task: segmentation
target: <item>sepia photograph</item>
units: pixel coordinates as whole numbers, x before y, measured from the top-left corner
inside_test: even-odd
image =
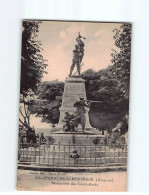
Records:
[[[132,23],[93,22],[33,20],[22,20],[21,66],[19,115],[18,140],[18,159],[17,182],[17,190],[24,191],[126,191],[127,174],[128,139],[129,101],[130,68],[131,50],[131,35]]]

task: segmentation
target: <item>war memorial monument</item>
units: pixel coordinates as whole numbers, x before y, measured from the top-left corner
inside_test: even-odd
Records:
[[[88,143],[94,138],[98,135],[98,139],[99,137],[103,139],[104,136],[100,135],[98,130],[97,130],[90,125],[89,116],[88,112],[89,112],[90,107],[91,103],[96,101],[88,101],[86,96],[85,81],[85,80],[81,78],[81,68],[83,65],[82,61],[83,59],[84,53],[84,49],[85,43],[84,45],[83,39],[87,39],[79,34],[78,32],[78,36],[76,39],[76,43],[75,47],[73,51],[73,55],[72,64],[70,68],[70,73],[66,79],[65,81],[62,102],[60,109],[60,116],[58,125],[52,130],[52,134],[51,136],[55,138],[58,141],[72,143],[70,144],[79,143],[77,144],[88,142]],[[76,66],[76,71],[74,71],[74,70]]]
[[[76,39],[75,47],[73,51],[73,55],[72,64],[70,68],[70,72],[68,76],[65,81],[62,102],[60,109],[60,116],[58,124],[49,131],[49,135],[45,135],[45,141],[40,141],[36,143],[25,144],[23,143],[20,144],[19,155],[19,167],[21,168],[21,163],[27,163],[28,165],[47,166],[43,168],[44,170],[50,168],[56,170],[56,168],[73,172],[74,171],[84,170],[85,171],[90,171],[90,167],[96,167],[116,165],[120,165],[125,166],[127,159],[127,147],[123,146],[119,148],[111,148],[106,139],[105,140],[105,135],[101,135],[99,130],[95,129],[90,125],[89,114],[88,114],[91,104],[96,101],[87,100],[86,93],[85,85],[85,81],[81,77],[81,68],[83,65],[82,61],[84,54],[84,49],[85,45],[83,41],[84,37],[79,34]],[[79,169],[74,169],[75,166]],[[77,69],[75,72],[75,68]]]

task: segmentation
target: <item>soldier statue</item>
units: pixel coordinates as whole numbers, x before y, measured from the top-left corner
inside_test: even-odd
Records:
[[[74,107],[76,107],[78,111],[78,115],[80,116],[80,121],[82,128],[82,132],[84,133],[86,122],[86,116],[85,115],[86,111],[85,107],[89,108],[91,106],[87,103],[86,102],[84,99],[84,97],[80,97],[80,101],[77,101],[74,105]]]
[[[78,75],[80,75],[81,64],[84,54],[84,41],[83,43],[82,38],[86,39],[84,38],[86,37],[82,37],[79,32],[77,39],[76,37],[77,45],[75,45],[75,49],[73,51],[73,57],[72,64],[70,69],[70,73],[69,76],[71,76],[75,66],[76,64]]]

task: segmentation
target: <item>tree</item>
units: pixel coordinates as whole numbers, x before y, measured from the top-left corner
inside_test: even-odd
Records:
[[[130,66],[131,48],[131,24],[124,24],[120,27],[120,31],[119,29],[114,29],[115,34],[113,38],[114,38],[116,47],[118,48],[118,51],[114,50],[113,51],[111,55],[112,55],[112,61],[113,67],[111,67],[111,70],[113,74],[119,82],[119,87],[122,93],[123,93],[123,97],[127,100],[129,99],[129,90],[130,72]]]
[[[102,101],[102,103],[97,104],[92,104],[90,114],[92,117],[91,122],[94,127],[103,126],[113,128],[118,122],[122,121],[122,132],[125,133],[128,125],[127,123],[129,104],[129,90],[130,70],[130,66],[131,44],[131,24],[124,24],[118,29],[114,29],[113,33],[115,33],[113,37],[115,41],[115,46],[117,47],[117,51],[112,49],[112,65],[111,65],[105,69],[96,72],[93,70],[88,70],[81,74],[84,79],[85,79],[85,83],[87,91],[87,98],[94,100]],[[105,118],[102,126],[102,120],[99,120],[102,114],[101,118]],[[108,124],[110,120],[110,126]],[[111,114],[113,116],[111,119]]]
[[[25,92],[27,93],[24,92],[24,94],[20,94],[20,104],[19,108],[20,114],[19,120],[21,124],[25,126],[27,128],[30,124],[30,117],[31,113],[30,111],[30,107],[34,104],[36,97],[33,91],[31,90],[33,89],[27,89],[29,90]]]
[[[118,83],[117,79],[115,79],[109,70],[110,67],[106,68],[106,69],[96,72],[92,70],[88,70],[83,73],[82,74],[82,78],[85,79],[86,91],[87,95],[87,99],[101,101],[102,103],[97,104],[92,104],[92,105],[91,109],[94,111],[98,111],[99,109],[104,112],[117,112],[118,110],[119,104],[118,102],[122,94],[118,87]]]
[[[85,83],[87,96],[87,99],[92,100],[100,101],[102,103],[92,103],[91,105],[89,114],[91,125],[96,128],[103,129],[109,129],[111,130],[122,118],[124,114],[128,108],[126,106],[124,101],[120,101],[122,94],[122,93],[118,87],[118,82],[116,78],[115,78],[110,70],[110,66],[107,68],[96,72],[93,70],[88,70],[83,73],[82,74],[82,78],[85,79]]]
[[[114,38],[116,47],[118,48],[118,51],[114,50],[113,49],[112,58],[112,62],[113,66],[112,69],[111,68],[112,73],[118,81],[118,86],[121,92],[122,92],[121,99],[118,101],[124,102],[127,109],[122,120],[123,121],[122,126],[122,131],[125,132],[128,126],[128,119],[129,101],[129,93],[130,75],[130,67],[131,49],[131,24],[123,24],[122,26],[121,24],[120,30],[116,29],[114,29],[115,34],[113,38]]]
[[[37,88],[38,97],[40,100],[40,102],[38,101],[32,105],[31,109],[31,113],[36,115],[37,116],[42,118],[42,122],[45,122],[53,124],[53,126],[58,123],[60,114],[59,109],[59,108],[61,105],[62,98],[64,87],[64,83],[57,80],[53,81],[49,81],[51,82],[45,81],[47,82],[42,82],[40,86],[39,84],[38,90]]]
[[[21,118],[19,120],[22,124],[27,123],[29,126],[30,122],[29,120],[30,112],[30,108],[34,101],[35,100],[30,101],[31,96],[34,100],[35,93],[38,86],[41,82],[44,73],[46,73],[45,70],[47,64],[45,64],[45,60],[41,54],[42,49],[42,45],[40,41],[38,40],[37,39],[39,30],[39,26],[40,22],[34,21],[23,21],[22,44],[21,66],[21,77],[20,96],[21,96],[20,113]]]

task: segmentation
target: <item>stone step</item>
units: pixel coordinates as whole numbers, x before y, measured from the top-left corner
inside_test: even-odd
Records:
[[[57,165],[75,165],[73,164],[80,165],[89,165],[91,166],[100,164],[117,163],[127,163],[127,159],[126,157],[122,158],[117,157],[115,158],[108,157],[104,158],[79,158],[75,159],[69,158],[46,158],[40,157],[40,158],[38,157],[34,158],[36,157],[31,157],[27,156],[29,157],[20,157],[19,162],[23,162],[36,163],[40,164]]]
[[[88,151],[80,151],[82,152],[78,152],[80,159],[81,157],[84,158],[95,158],[95,157],[97,158],[106,157],[104,156],[109,157],[127,157],[127,152],[117,152],[119,153],[113,152],[106,152],[106,153],[103,151],[98,151],[94,152]],[[58,152],[40,151],[40,154],[39,151],[19,151],[19,155],[22,156],[31,156],[36,157],[34,156],[39,157],[37,156],[45,157],[43,156],[48,157],[57,157],[61,158],[65,156],[65,158],[69,158],[69,157],[71,153],[72,152]]]

